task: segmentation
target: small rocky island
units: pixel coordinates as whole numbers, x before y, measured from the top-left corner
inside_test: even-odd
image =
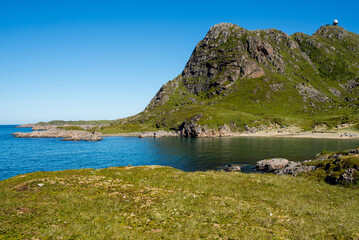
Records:
[[[99,141],[103,139],[103,137],[123,136],[132,137],[147,138],[176,137],[180,136],[180,133],[172,131],[168,131],[160,130],[153,132],[132,132],[126,133],[108,134],[104,134],[98,131],[97,130],[96,125],[57,125],[51,124],[47,125],[39,124],[26,124],[16,127],[19,128],[31,128],[32,132],[16,132],[12,134],[14,137],[21,138],[62,138],[63,141]]]
[[[70,130],[60,129],[56,127],[51,127],[43,130],[39,130],[31,132],[18,132],[11,134],[14,136],[20,138],[64,138],[61,140],[66,141],[98,141],[103,139],[102,137],[102,133],[77,130]]]

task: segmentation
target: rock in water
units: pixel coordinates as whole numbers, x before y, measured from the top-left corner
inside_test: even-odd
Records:
[[[230,172],[234,172],[241,171],[240,165],[236,164],[227,164],[229,165],[225,165],[225,168],[224,166],[223,171]]]

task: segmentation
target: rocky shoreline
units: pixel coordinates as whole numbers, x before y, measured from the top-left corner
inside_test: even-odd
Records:
[[[305,164],[311,161],[297,162],[289,161],[289,160],[282,158],[274,158],[272,159],[268,159],[262,160],[257,162],[256,166],[256,170],[259,171],[269,173],[273,173],[279,175],[288,175],[297,176],[298,174],[313,171],[317,168],[316,167],[311,165],[307,165]]]
[[[180,136],[179,133],[160,130],[155,132],[132,132],[128,133],[108,134],[103,134],[99,132],[94,131],[70,130],[63,129],[52,126],[51,127],[47,126],[35,126],[37,125],[30,126],[26,125],[26,127],[31,127],[33,131],[31,132],[18,132],[11,134],[15,137],[20,138],[63,138],[62,141],[99,141],[103,139],[103,137],[114,137],[118,136],[131,137],[147,138],[152,137],[152,138],[171,137],[176,137]]]
[[[292,175],[294,178],[300,174],[312,174],[331,184],[343,184],[341,185],[355,184],[359,183],[359,147],[357,148],[345,151],[325,153],[326,152],[319,153],[314,159],[301,162],[295,162],[282,158],[274,158],[261,160],[257,162],[255,167],[256,171],[264,173],[270,173],[278,175]],[[232,172],[241,172],[240,164],[227,164],[224,168],[218,169],[219,171]]]
[[[302,173],[319,172],[318,174],[323,176],[328,183],[334,184],[343,183],[348,184],[355,182],[359,179],[359,148],[333,153],[319,153],[314,159],[301,162],[295,162],[282,158],[265,159],[257,162],[255,167],[257,171],[265,173],[272,173],[278,175],[291,175],[294,177]],[[104,134],[94,131],[70,130],[54,127],[42,127],[32,126],[35,131],[29,132],[19,132],[11,134],[15,137],[20,138],[62,138],[63,141],[101,141],[103,137],[120,136],[147,138],[176,137],[184,136],[189,129],[183,128],[183,131],[171,132],[160,130],[156,132],[137,132],[114,134]],[[223,168],[217,170],[229,172],[237,172],[242,170],[240,164],[228,164]],[[224,129],[219,136],[244,136],[240,134],[231,134]],[[358,137],[354,134],[343,134],[348,138]],[[310,134],[330,134],[328,133],[320,133],[316,132]],[[217,133],[209,136],[212,137],[218,136]],[[198,137],[209,137],[205,135],[199,135]],[[282,135],[268,135],[271,136],[284,136]],[[248,136],[259,136],[252,133],[253,134]],[[340,136],[336,138],[342,138],[341,134]],[[340,134],[337,132],[332,134]]]
[[[359,139],[359,134],[343,132],[292,132],[278,130],[255,132],[231,132],[224,127],[217,131],[203,131],[199,134],[193,135],[187,129],[183,129],[180,131],[165,131],[161,130],[153,132],[132,132],[126,133],[104,134],[99,132],[95,132],[76,130],[66,130],[55,127],[41,126],[33,126],[32,128],[33,132],[18,132],[11,134],[16,137],[23,138],[65,138],[62,140],[77,141],[83,140],[88,141],[98,141],[103,139],[103,137],[114,137],[118,136],[127,137],[152,138],[171,137],[196,137],[200,138],[207,137],[283,137],[306,138],[314,138],[347,139]]]
[[[150,138],[173,137],[196,137],[200,138],[207,137],[284,137],[307,138],[319,138],[342,139],[359,139],[359,133],[347,131],[344,129],[339,129],[335,131],[312,131],[302,132],[300,128],[294,126],[282,127],[274,125],[266,128],[252,128],[246,127],[246,131],[240,132],[232,132],[229,126],[225,125],[221,126],[217,129],[212,129],[206,126],[198,125],[195,118],[188,121],[184,121],[177,131],[168,131],[160,130],[156,131],[134,132],[123,133],[105,134],[96,131],[92,132],[87,129],[95,126],[85,125],[74,126],[80,129],[67,129],[64,127],[75,127],[73,126],[63,126],[28,124],[18,126],[18,128],[32,128],[33,132],[27,133],[18,132],[13,134],[15,137],[28,138],[64,138],[64,140],[75,141],[83,140],[88,141],[98,141],[106,137],[122,136],[129,137]]]

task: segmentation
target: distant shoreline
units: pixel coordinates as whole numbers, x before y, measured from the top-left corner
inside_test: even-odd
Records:
[[[351,132],[308,132],[288,133],[275,133],[271,132],[269,133],[261,132],[257,132],[259,133],[253,133],[245,134],[247,133],[238,134],[238,136],[249,137],[280,137],[301,138],[308,138],[327,139],[358,139],[359,141],[359,134]]]
[[[172,132],[159,131],[155,132],[132,132],[126,133],[106,134],[102,134],[97,132],[92,134],[87,131],[74,131],[58,130],[54,131],[50,129],[50,130],[35,131],[23,133],[21,132],[13,133],[14,137],[27,138],[65,138],[65,140],[82,141],[80,140],[92,141],[96,141],[100,140],[105,137],[128,137],[151,138],[174,137],[182,137],[178,133]],[[265,137],[288,138],[304,138],[327,139],[345,139],[352,140],[356,139],[359,140],[359,134],[355,133],[347,132],[307,132],[287,133],[275,132],[270,132],[242,133],[234,133],[224,136],[207,136],[195,137],[198,138],[208,138],[225,137],[223,138],[232,137]],[[71,135],[75,135],[78,137],[75,138]],[[96,135],[96,139],[93,139],[94,135]]]

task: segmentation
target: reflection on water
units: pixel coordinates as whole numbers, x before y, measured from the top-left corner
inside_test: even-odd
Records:
[[[197,139],[177,138],[146,138],[142,139],[133,137],[111,137],[99,142],[70,142],[57,139],[24,139],[14,138],[10,134],[18,130],[11,126],[0,126],[0,180],[20,174],[37,171],[47,171],[84,168],[102,168],[114,166],[125,166],[130,164],[134,166],[143,165],[161,165],[174,167],[186,171],[215,169],[226,164],[233,163],[243,164],[243,172],[252,171],[257,160],[274,157],[283,157],[295,161],[300,161],[313,158],[316,154],[324,149],[329,150],[340,150],[352,148],[359,146],[359,140],[310,139],[249,137],[217,138],[201,138]]]
[[[233,137],[229,138],[200,138],[196,139],[178,138],[146,139],[147,144],[153,144],[152,148],[158,152],[158,156],[156,159],[156,164],[163,165],[169,165],[187,171],[214,169],[229,163],[244,164],[243,171],[251,171],[256,162],[265,158],[282,157],[294,161],[301,161],[313,158],[316,154],[324,149],[329,150],[340,150],[355,147],[359,145],[359,140],[353,140],[317,139],[295,138],[277,138],[255,137]]]

